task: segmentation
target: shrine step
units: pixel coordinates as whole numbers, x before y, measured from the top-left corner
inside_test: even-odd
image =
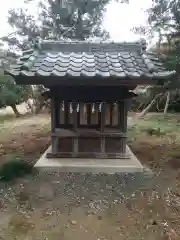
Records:
[[[58,159],[65,158],[73,158],[78,159],[78,158],[82,159],[83,158],[88,160],[89,159],[122,159],[130,159],[131,157],[131,156],[127,154],[113,153],[105,153],[83,152],[79,152],[75,154],[76,153],[70,152],[59,152],[55,153],[49,152],[46,155],[46,157],[50,159],[54,158]]]
[[[130,154],[130,159],[99,159],[91,158],[87,159],[81,158],[82,159],[74,158],[54,158],[48,159],[46,154],[51,152],[51,148],[50,146],[47,150],[41,157],[37,162],[34,167],[41,171],[49,173],[67,172],[71,172],[88,173],[88,172],[95,173],[106,173],[111,174],[123,172],[131,173],[138,172],[143,172],[143,167],[141,164],[132,152],[127,146],[127,150],[129,156]]]

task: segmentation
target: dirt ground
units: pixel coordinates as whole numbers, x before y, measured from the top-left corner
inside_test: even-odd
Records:
[[[71,240],[91,239],[100,240],[138,240],[142,239],[151,240],[175,240],[180,239],[180,162],[179,121],[180,117],[177,115],[170,115],[165,118],[159,115],[149,115],[145,120],[137,121],[133,115],[129,120],[129,144],[144,166],[148,167],[153,173],[135,174],[119,174],[111,175],[101,174],[97,175],[89,174],[36,174],[18,179],[12,183],[5,184],[0,182],[0,239],[21,239],[25,240],[46,239],[54,240],[58,239]],[[49,115],[42,114],[37,116],[25,117],[18,119],[5,120],[0,122],[0,154],[2,162],[9,156],[16,155],[23,157],[27,160],[35,162],[41,153],[46,149],[49,144]]]

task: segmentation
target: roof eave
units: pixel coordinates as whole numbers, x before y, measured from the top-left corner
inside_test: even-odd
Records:
[[[112,77],[67,77],[69,76],[64,77],[50,76],[51,77],[37,76],[26,76],[13,74],[12,72],[5,71],[6,76],[7,74],[14,78],[15,82],[20,85],[44,85],[48,86],[59,85],[73,85],[75,86],[80,85],[93,86],[91,85],[100,86],[106,85],[111,86],[127,86],[146,85],[150,85],[163,84],[165,80],[167,80],[172,75],[158,76],[152,78],[144,77],[128,78],[127,76],[126,78]]]

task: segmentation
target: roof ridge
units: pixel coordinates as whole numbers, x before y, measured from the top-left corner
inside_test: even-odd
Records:
[[[125,42],[121,42],[109,40],[98,41],[88,40],[81,41],[79,40],[43,40],[39,38],[37,38],[33,40],[34,46],[29,49],[22,52],[22,56],[25,56],[32,55],[34,51],[46,51],[55,52],[53,51],[60,52],[110,52],[128,51],[126,52],[133,51],[144,52],[145,49],[146,51],[146,47],[147,45],[145,39],[140,39],[140,41],[129,42],[123,41]]]
[[[138,45],[142,43],[139,41],[132,41],[134,42],[126,41],[122,41],[118,42],[120,41],[107,40],[99,41],[95,40],[97,41],[89,40],[90,41],[86,40],[70,40],[72,41],[68,40],[42,40],[41,43],[68,43],[66,44],[75,43],[99,43],[97,44],[102,43],[107,43],[122,44],[133,44],[137,45],[138,43]]]
[[[141,41],[133,41],[135,42],[126,41],[122,42],[118,41],[112,41],[108,40],[102,41],[86,41],[88,40],[83,41],[73,40],[74,41],[58,40],[44,40],[40,43],[43,47],[43,45],[48,44],[71,44],[69,45],[74,44],[107,44],[124,45],[128,45],[141,46],[141,47],[145,45],[146,45],[146,40],[145,42]]]
[[[102,41],[99,42],[95,41],[48,41],[42,41],[41,44],[41,50],[44,51],[49,51],[54,52],[52,51],[61,52],[109,52],[113,52],[128,51],[126,52],[132,51],[136,51],[140,52],[145,49],[144,48],[142,44],[137,42],[122,42]]]

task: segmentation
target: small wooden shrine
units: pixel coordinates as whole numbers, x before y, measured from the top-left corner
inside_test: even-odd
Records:
[[[157,84],[175,73],[166,70],[155,54],[146,52],[145,43],[117,43],[103,42],[99,43],[93,42],[73,42],[43,41],[32,50],[25,51],[22,57],[18,60],[16,65],[6,72],[14,78],[17,84],[42,85],[49,89],[46,94],[51,100],[51,127],[52,133],[51,140],[51,152],[47,153],[48,158],[70,158],[123,159],[129,158],[126,148],[128,107],[130,103],[130,99],[136,95],[132,91],[139,85],[147,85]]]
[[[88,87],[82,86],[74,87],[69,86],[69,87],[53,88],[46,94],[51,98],[52,108],[51,116],[52,122],[52,153],[48,153],[48,157],[67,158],[126,158],[126,151],[127,113],[128,105],[128,99],[135,95],[124,88],[120,89],[115,87]]]

